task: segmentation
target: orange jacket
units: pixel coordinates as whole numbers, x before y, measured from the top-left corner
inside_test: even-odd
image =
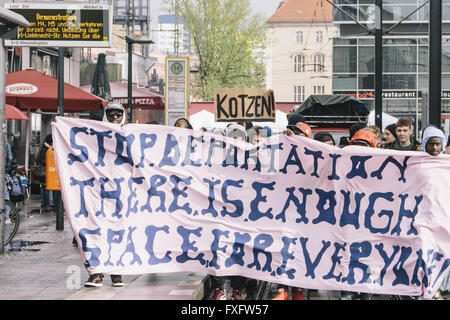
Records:
[[[53,146],[52,146],[47,150],[46,157],[46,189],[49,190],[61,190],[58,174],[57,175],[55,160]]]

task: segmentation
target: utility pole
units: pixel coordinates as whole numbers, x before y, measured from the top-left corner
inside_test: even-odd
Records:
[[[429,123],[441,128],[441,91],[442,87],[441,76],[441,64],[442,34],[442,0],[430,0],[429,37],[429,110]]]
[[[383,81],[383,51],[382,46],[383,42],[382,19],[382,0],[375,0],[375,125],[382,129],[382,113],[383,107],[382,103]]]

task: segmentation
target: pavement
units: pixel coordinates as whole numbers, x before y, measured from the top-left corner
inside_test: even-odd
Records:
[[[199,300],[203,299],[205,290],[208,290],[209,278],[206,274],[187,272],[183,272],[160,274],[128,275],[122,276],[126,286],[120,288],[112,287],[110,277],[106,274],[101,288],[84,288],[83,283],[88,279],[88,274],[82,262],[81,256],[78,248],[72,245],[73,234],[66,216],[64,222],[64,230],[56,230],[56,215],[54,211],[44,212],[40,210],[40,196],[31,195],[26,201],[20,212],[21,220],[19,231],[0,257],[0,300]]]

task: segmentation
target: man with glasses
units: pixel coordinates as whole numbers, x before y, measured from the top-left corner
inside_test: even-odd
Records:
[[[124,114],[125,110],[122,104],[116,101],[113,101],[108,103],[105,109],[105,113],[103,119],[103,121],[112,123],[121,124],[121,125],[125,123],[126,116]]]
[[[120,124],[124,124],[126,116],[124,114],[125,110],[122,104],[115,101],[113,101],[108,103],[105,109],[105,113],[103,119],[103,121],[111,123]],[[103,278],[104,277],[103,273],[91,274],[87,282],[83,283],[85,287],[101,287]],[[120,287],[124,286],[121,275],[111,275],[112,286],[116,287]]]

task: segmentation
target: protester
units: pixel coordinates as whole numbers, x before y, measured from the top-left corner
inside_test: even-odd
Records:
[[[371,131],[374,135],[375,140],[375,144],[377,148],[381,148],[382,146],[382,135],[381,131],[378,126],[374,125],[372,125],[362,129]]]
[[[309,138],[313,137],[312,136],[312,130],[310,126],[303,122],[299,122],[294,125],[290,124],[287,125],[286,129],[283,133],[289,136],[297,135]],[[278,288],[277,295],[271,300],[289,300],[288,286],[283,285],[279,285],[279,290]],[[307,300],[303,295],[303,288],[293,287],[291,288],[292,296],[292,300]]]
[[[315,134],[314,139],[323,143],[334,146],[336,145],[333,136],[328,132],[323,131]]]
[[[230,279],[230,284],[232,292],[231,299],[234,300],[243,300],[245,296],[244,290],[246,283],[247,278],[240,276],[215,276],[211,275],[212,280],[214,289],[214,293],[210,300],[227,300],[227,293],[225,287],[225,282]],[[225,135],[232,138],[243,141],[246,141],[247,137],[247,134],[243,126],[235,123],[230,123],[225,129]]]
[[[247,129],[248,138],[248,142],[252,144],[257,144],[267,138],[267,133],[265,129],[263,127],[259,126],[253,126],[253,127],[248,130]]]
[[[189,129],[193,129],[193,128],[189,121],[185,118],[180,118],[176,120],[174,124],[175,127],[185,128]]]
[[[123,125],[125,122],[125,110],[122,104],[116,101],[113,101],[108,103],[105,109],[105,113],[103,119],[104,122],[106,122]],[[85,287],[101,287],[103,282],[103,277],[104,277],[103,273],[97,273],[90,275],[88,280],[84,284]],[[115,275],[111,274],[112,286],[116,287],[120,287],[124,286],[121,275]]]
[[[397,138],[394,142],[385,145],[385,149],[390,149],[404,151],[420,151],[420,144],[412,135],[412,124],[410,119],[406,117],[402,117],[397,121],[396,126],[395,133],[396,131]]]
[[[349,145],[350,141],[355,133],[359,130],[366,127],[366,124],[362,123],[354,123],[349,129],[349,136],[347,137],[341,137],[339,143],[339,147],[342,148]]]
[[[387,147],[386,146],[386,144],[390,144],[394,142],[397,138],[397,135],[395,131],[396,124],[391,124],[385,127],[383,138],[383,148]]]
[[[241,125],[234,123],[230,123],[225,129],[225,136],[244,141],[247,141],[247,134],[245,128]]]
[[[362,128],[355,133],[350,141],[350,145],[356,145],[377,148],[376,142],[376,138],[374,133],[372,129],[366,128]]]
[[[428,153],[432,156],[438,156],[444,153],[444,147],[447,143],[444,133],[439,129],[432,126],[427,126],[423,131],[423,137],[421,146],[421,150]],[[448,271],[440,287],[435,295],[435,299],[442,299],[442,293],[450,292],[450,271]]]
[[[38,178],[40,183],[41,195],[41,208],[46,212],[53,211],[54,201],[56,197],[56,193],[54,191],[50,191],[46,189],[46,179],[45,175]],[[45,139],[43,145],[40,150],[39,155],[39,163],[44,169],[46,166],[46,157],[47,151],[53,144],[52,134],[48,134]]]
[[[303,137],[311,138],[312,136],[312,130],[310,126],[303,122],[299,122],[294,125],[292,125],[288,124],[285,131],[283,131],[283,133],[289,136],[296,135],[305,136]]]
[[[376,134],[373,132],[376,130],[369,128],[362,128],[354,133],[350,141],[349,145],[356,146],[362,146],[366,147],[377,148],[376,141]],[[340,300],[355,300],[359,294],[357,292],[347,291],[341,291],[341,295]]]

